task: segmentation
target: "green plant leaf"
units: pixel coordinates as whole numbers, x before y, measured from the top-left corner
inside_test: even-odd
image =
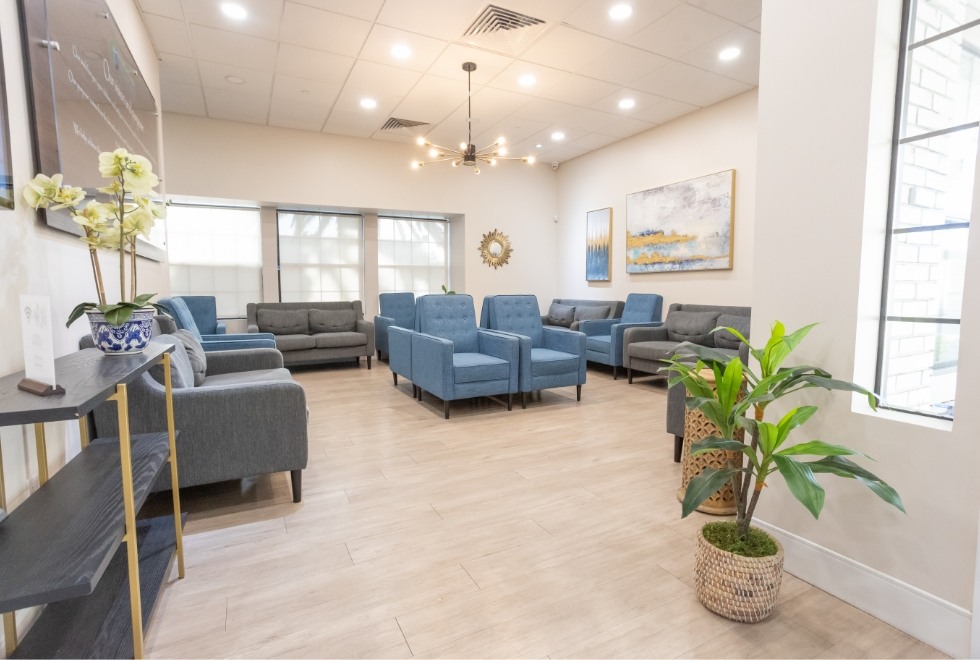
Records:
[[[134,311],[142,306],[136,306],[130,303],[111,306],[112,308],[104,312],[106,321],[113,326],[120,326],[131,318]]]
[[[758,441],[759,448],[764,456],[768,456],[776,449],[778,438],[778,429],[774,424],[764,421],[756,423],[756,433],[754,434]]]
[[[739,470],[732,468],[725,468],[720,470],[708,467],[689,481],[682,504],[682,518],[687,516],[731,479]]]
[[[132,302],[132,304],[142,307],[151,299],[157,294],[155,293],[150,293],[148,294],[143,294],[136,296]]]
[[[690,451],[690,455],[697,455],[716,450],[731,451],[738,451],[747,457],[757,471],[760,467],[756,453],[750,446],[740,441],[732,439],[720,438],[711,436],[691,444]]]
[[[722,364],[726,364],[737,357],[714,348],[688,342],[683,342],[676,347],[674,351],[674,356],[694,356],[706,363],[717,362]]]
[[[851,382],[834,379],[824,372],[827,376],[815,374],[802,376],[804,377],[800,378],[813,386],[821,387],[828,390],[850,391],[862,394],[866,396],[870,407],[874,410],[877,410],[878,399],[877,395],[861,386]]]
[[[739,331],[733,327],[725,326],[718,326],[710,331],[711,334],[721,331],[726,330],[736,337],[740,342],[749,345],[747,338]]]
[[[824,504],[825,492],[816,480],[808,464],[799,462],[786,456],[774,455],[773,457],[775,464],[791,492],[811,513],[815,519],[818,518]]]
[[[833,474],[840,477],[857,479],[863,483],[883,500],[899,509],[904,513],[906,512],[900,496],[895,489],[872,473],[846,458],[839,456],[829,456],[816,461],[806,462],[812,472],[820,472]]]
[[[91,302],[83,302],[76,306],[71,312],[66,323],[66,327],[70,327],[72,323],[84,314],[87,310],[94,309],[98,309],[98,304]]]
[[[777,424],[777,440],[775,449],[779,447],[786,439],[791,431],[805,423],[817,410],[817,406],[802,406],[790,410]]]
[[[742,365],[740,360],[731,360],[724,368],[722,379],[716,382],[719,401],[724,411],[728,411],[732,408],[737,400],[742,387]]]
[[[792,446],[777,452],[777,455],[787,456],[802,455],[831,456],[856,455],[864,456],[864,454],[840,445],[836,445],[817,440],[813,440]]]

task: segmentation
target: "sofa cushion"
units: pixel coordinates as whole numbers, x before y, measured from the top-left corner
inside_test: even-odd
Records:
[[[715,343],[710,331],[717,326],[717,319],[721,312],[715,311],[694,312],[677,310],[669,313],[665,323],[668,333],[668,339],[679,342],[688,341],[702,345],[713,346]]]
[[[203,383],[203,387],[230,385],[239,385],[252,383],[279,382],[294,382],[288,369],[282,368],[275,369],[264,369],[236,372],[214,375],[206,377]]]
[[[608,318],[610,309],[608,306],[577,306],[573,308],[574,310],[574,321],[591,320],[599,320]]]
[[[749,338],[750,322],[750,317],[745,316],[727,315],[723,314],[718,317],[717,325],[723,327],[731,327],[740,332],[744,337]],[[735,349],[739,349],[741,342],[736,336],[726,330],[722,330],[714,333],[715,346],[719,348]]]
[[[313,335],[316,348],[342,348],[358,346],[363,346],[367,344],[367,337],[365,333],[355,332],[322,332]]]
[[[588,336],[586,344],[587,351],[592,351],[607,354],[611,353],[611,335],[598,335],[594,336]]]
[[[191,332],[185,329],[180,329],[173,334],[180,339],[183,344],[190,364],[193,372],[193,380],[194,386],[200,386],[205,380],[207,368],[207,361],[206,354],[201,344]]]
[[[531,371],[533,377],[544,376],[561,375],[576,372],[579,368],[580,360],[579,356],[566,352],[543,348],[531,348]]]
[[[284,335],[276,335],[275,340],[276,348],[282,352],[307,349],[312,349],[316,347],[316,342],[315,337],[307,334],[286,334]]]
[[[548,324],[565,327],[570,327],[572,323],[576,320],[574,316],[575,312],[575,307],[556,303],[552,303],[547,316]]]
[[[287,310],[259,309],[256,313],[256,321],[260,332],[268,332],[278,335],[309,334],[309,315],[308,310]]]
[[[153,338],[153,341],[159,341],[175,345],[171,355],[171,384],[174,389],[190,388],[194,386],[194,373],[182,341],[174,335],[164,334]],[[149,373],[158,383],[164,384],[164,371],[162,363],[152,366]]]
[[[460,352],[453,354],[453,362],[454,380],[457,384],[461,383],[478,382],[494,380],[507,380],[510,375],[510,363],[505,360],[481,353]]]
[[[641,360],[654,361],[669,359],[674,354],[679,342],[669,341],[650,341],[634,342],[629,344],[627,349],[629,357]]]
[[[308,311],[309,327],[309,331],[314,334],[319,333],[342,332],[351,332],[355,330],[357,318],[356,313],[353,309],[341,310],[322,310],[312,309]]]

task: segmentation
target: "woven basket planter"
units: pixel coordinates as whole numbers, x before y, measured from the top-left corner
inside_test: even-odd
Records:
[[[774,608],[781,583],[784,556],[782,546],[774,539],[778,550],[775,555],[767,557],[746,557],[721,550],[706,540],[703,533],[699,533],[695,557],[695,587],[697,595],[704,606],[723,617],[740,622],[758,622],[768,617]]]

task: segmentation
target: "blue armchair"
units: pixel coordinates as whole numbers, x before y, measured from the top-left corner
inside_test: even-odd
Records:
[[[216,310],[216,300],[214,296],[186,296],[180,296],[186,305],[199,331],[204,335],[226,334],[226,323],[218,320]]]
[[[411,380],[418,389],[420,401],[424,391],[443,399],[444,417],[449,419],[450,401],[481,396],[507,395],[507,409],[512,410],[513,394],[519,390],[519,342],[516,337],[477,328],[472,296],[462,294],[448,295],[427,295],[417,299],[417,332],[411,333]]]
[[[412,377],[412,340],[413,330],[399,326],[394,325],[389,327],[387,339],[390,349],[388,356],[388,365],[392,373],[394,385],[398,386],[398,376],[400,375],[412,382],[412,396],[418,399],[419,391]]]
[[[586,355],[588,360],[612,366],[614,381],[618,374],[618,367],[624,365],[623,346],[623,335],[626,329],[632,327],[654,327],[662,325],[662,311],[663,297],[658,294],[646,294],[632,293],[627,296],[621,319],[586,320],[580,322],[579,330],[586,335]]]
[[[580,401],[582,386],[586,381],[586,338],[583,333],[562,328],[543,327],[537,299],[534,295],[498,295],[485,297],[481,319],[481,326],[515,335],[520,340],[520,362],[519,389],[522,399],[522,408],[526,408],[528,393],[544,389],[576,385],[576,400]]]
[[[383,354],[388,355],[390,360],[388,332],[389,327],[398,327],[411,329],[415,328],[415,298],[413,293],[385,293],[379,294],[379,314],[374,317],[375,335],[375,341],[378,359],[382,359]]]
[[[190,331],[201,343],[206,352],[260,348],[276,348],[274,337],[271,333],[239,333],[225,334],[222,323],[221,333],[202,333],[196,319],[184,297],[180,296],[176,296],[169,298],[162,298],[157,302],[169,312],[178,327]],[[206,298],[202,296],[189,296],[185,298]],[[215,318],[215,331],[219,327]],[[201,309],[200,303],[195,303],[197,308]]]

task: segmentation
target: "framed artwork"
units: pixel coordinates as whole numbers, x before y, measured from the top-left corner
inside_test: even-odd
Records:
[[[586,281],[610,281],[612,208],[605,208],[588,212],[586,222]]]
[[[14,209],[14,199],[12,173],[12,160],[9,136],[9,121],[7,111],[5,79],[2,52],[0,48],[0,207]]]
[[[733,267],[734,192],[735,169],[716,173],[627,195],[627,233],[626,264],[628,273],[643,273],[729,269]]]

